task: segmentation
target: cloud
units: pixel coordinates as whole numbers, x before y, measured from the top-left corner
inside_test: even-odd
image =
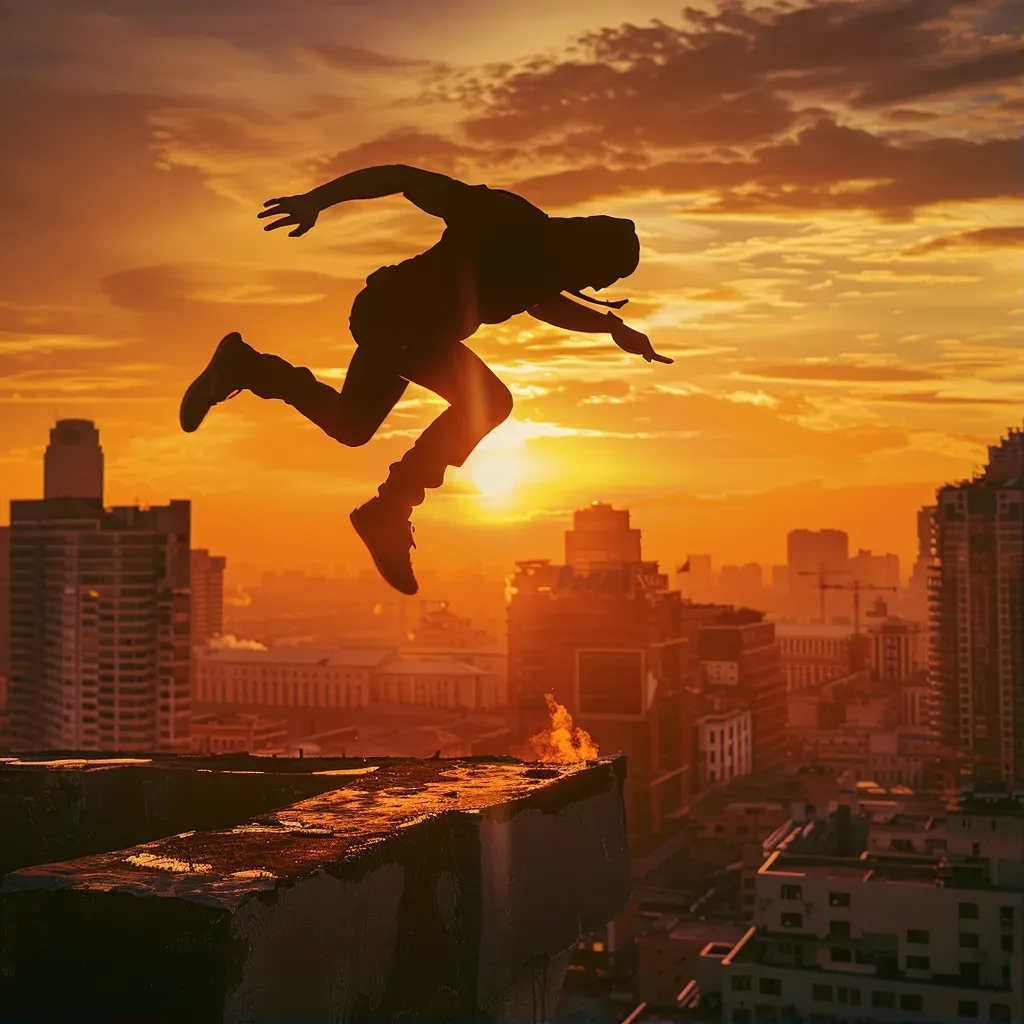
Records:
[[[903,254],[909,256],[923,256],[938,252],[953,250],[979,250],[1009,247],[1014,248],[1024,244],[1024,226],[1005,226],[980,228],[957,233],[933,237],[904,250]]]
[[[935,379],[937,375],[929,370],[898,366],[824,362],[806,363],[774,364],[747,371],[740,371],[739,376],[756,379],[810,381],[814,380],[844,382],[881,382],[918,381]]]
[[[301,49],[333,68],[349,70],[391,73],[404,70],[421,69],[434,66],[434,62],[423,59],[401,57],[362,47],[330,41],[321,41],[304,45]]]
[[[1020,398],[989,397],[954,395],[937,392],[906,392],[904,393],[872,396],[872,400],[896,404],[926,405],[941,406],[972,406],[1005,405],[1020,406]]]

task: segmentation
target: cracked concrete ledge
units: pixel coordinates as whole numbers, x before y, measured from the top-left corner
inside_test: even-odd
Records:
[[[336,787],[227,827],[191,831],[122,849],[14,871],[0,884],[0,1020],[45,1021],[520,1021],[541,1020],[555,1005],[570,954],[581,937],[601,927],[621,910],[630,892],[622,795],[626,760],[618,757],[570,765],[532,765],[512,760],[385,761],[314,776]]]

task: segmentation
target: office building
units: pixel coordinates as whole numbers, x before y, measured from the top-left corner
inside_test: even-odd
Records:
[[[1024,431],[1014,428],[998,445],[990,446],[988,467],[973,479],[939,489],[935,517],[935,559],[931,595],[932,655],[930,669],[938,736],[944,747],[950,768],[960,777],[998,778],[1019,783],[1024,780],[1024,682],[1022,678],[1022,620],[1021,587],[1024,564]]]

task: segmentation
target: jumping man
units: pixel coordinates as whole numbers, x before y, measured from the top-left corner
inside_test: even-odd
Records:
[[[350,327],[356,346],[340,392],[317,380],[310,370],[248,346],[236,331],[221,340],[208,366],[185,392],[179,412],[183,431],[195,432],[212,406],[246,389],[263,398],[282,399],[345,446],[361,446],[371,439],[412,380],[450,403],[391,471],[376,495],[349,516],[385,580],[409,596],[418,590],[411,563],[413,508],[424,501],[425,489],[441,486],[447,466],[462,466],[481,439],[509,416],[513,403],[509,390],[464,343],[483,324],[498,324],[524,311],[541,321],[569,331],[608,334],[623,351],[668,364],[673,361],[656,353],[646,336],[626,326],[617,316],[582,306],[563,292],[593,304],[621,308],[625,301],[607,302],[579,294],[583,288],[601,289],[631,274],[639,263],[639,245],[633,221],[605,216],[552,218],[517,195],[404,165],[387,165],[354,171],[304,194],[267,200],[258,218],[275,217],[264,230],[292,227],[289,237],[300,237],[313,227],[321,211],[340,202],[402,194],[420,209],[445,221],[442,238],[425,253],[373,272],[351,306]]]

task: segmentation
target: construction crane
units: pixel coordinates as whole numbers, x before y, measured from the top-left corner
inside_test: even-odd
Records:
[[[828,575],[845,574],[850,570],[836,569],[828,569],[822,562],[817,570],[802,570],[797,572],[797,575],[804,576],[815,576],[818,580],[817,588],[820,592],[820,616],[823,626],[826,622],[825,611],[826,611],[825,598],[825,591],[833,587],[826,585],[825,577]]]
[[[818,584],[823,593],[826,590],[852,590],[854,597],[854,635],[860,635],[860,591],[898,591],[898,587],[894,585],[887,585],[865,584],[858,579],[849,584],[829,583],[822,581]]]

